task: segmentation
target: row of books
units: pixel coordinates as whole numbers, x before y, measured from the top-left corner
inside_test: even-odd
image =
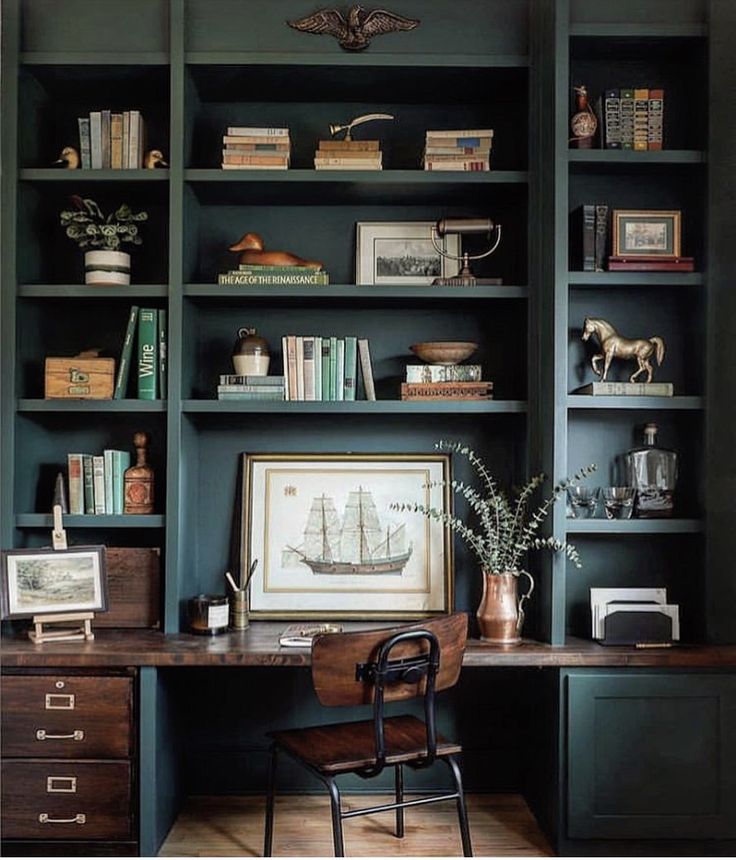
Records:
[[[411,364],[406,366],[406,380],[401,386],[401,399],[405,401],[449,400],[484,400],[493,398],[493,382],[482,381],[482,369],[480,365],[457,365],[449,366],[429,364]]]
[[[490,156],[493,139],[493,129],[462,129],[458,130],[428,130],[426,134],[423,164],[425,170],[482,171],[490,171]]]
[[[382,170],[382,155],[379,140],[319,140],[318,148],[315,152],[314,165],[316,170]]]
[[[606,89],[603,95],[603,106],[604,148],[616,149],[651,150],[661,150],[663,146],[663,124],[664,90],[657,88],[629,88],[624,87]]]
[[[133,305],[130,310],[117,372],[113,399],[125,399],[128,395],[130,375],[134,353],[136,357],[136,395],[138,399],[153,400],[160,398],[166,399],[167,389],[167,311],[140,307]]]
[[[325,270],[301,266],[270,266],[251,264],[242,264],[236,269],[218,275],[218,284],[228,286],[277,285],[329,285],[329,275]]]
[[[290,156],[291,148],[288,128],[248,127],[228,127],[223,139],[222,169],[272,170],[287,169],[290,164]]]
[[[67,454],[69,514],[84,514],[103,515],[122,514],[124,509],[124,474],[131,464],[130,452],[111,449],[105,449],[102,455],[71,453]]]
[[[82,169],[136,169],[142,167],[145,148],[146,128],[144,119],[139,110],[116,112],[103,110],[90,112],[88,117],[78,117],[80,159]]]

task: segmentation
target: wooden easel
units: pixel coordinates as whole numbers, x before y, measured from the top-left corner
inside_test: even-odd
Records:
[[[94,640],[94,634],[91,629],[91,622],[94,616],[94,612],[78,612],[76,613],[65,613],[34,615],[32,619],[34,627],[28,634],[31,641],[37,644],[44,642]],[[53,516],[52,545],[54,550],[68,550],[66,532],[63,527],[61,505],[53,505]],[[43,625],[62,624],[62,628],[54,630],[45,630]],[[73,622],[82,622],[73,626],[68,625]]]

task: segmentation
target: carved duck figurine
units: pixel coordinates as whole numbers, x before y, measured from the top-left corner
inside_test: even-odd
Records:
[[[272,266],[298,266],[321,270],[324,263],[317,261],[305,260],[292,253],[283,251],[265,251],[262,237],[256,233],[248,232],[240,240],[228,248],[233,252],[242,252],[239,260],[240,264],[248,264]]]
[[[77,169],[80,165],[80,157],[76,149],[70,146],[68,146],[63,148],[58,159],[52,163],[55,165],[63,165],[65,169]]]
[[[165,168],[169,166],[167,162],[164,160],[163,153],[157,149],[153,149],[145,154],[143,165],[145,169],[154,169],[158,167]]]

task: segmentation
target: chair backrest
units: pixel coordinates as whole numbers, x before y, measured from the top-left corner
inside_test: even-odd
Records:
[[[467,635],[468,623],[466,613],[454,613],[405,626],[356,632],[324,634],[314,638],[312,646],[312,677],[315,690],[321,705],[330,706],[372,704],[375,697],[375,682],[370,667],[376,665],[382,645],[398,634],[413,631],[426,631],[437,640],[439,647],[439,665],[434,682],[434,690],[439,691],[453,686],[459,677]],[[411,671],[400,672],[400,665],[394,675],[403,674],[405,679],[387,683],[383,694],[384,701],[407,699],[425,695],[427,674],[413,678]],[[425,638],[398,642],[390,651],[389,666],[396,666],[395,661],[405,661],[405,668],[411,670],[411,660],[427,656],[430,651],[430,640]]]

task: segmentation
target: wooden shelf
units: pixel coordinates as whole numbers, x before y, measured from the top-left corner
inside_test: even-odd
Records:
[[[566,530],[568,534],[606,535],[613,534],[633,534],[637,535],[660,534],[681,534],[698,533],[704,531],[705,524],[703,519],[647,519],[613,520],[599,519],[577,520],[569,517],[566,521]]]
[[[706,163],[706,154],[699,150],[676,150],[642,151],[611,149],[569,149],[567,155],[571,163],[584,164],[594,166],[602,166],[614,164],[630,165],[645,164],[650,167],[654,165],[662,165],[683,164],[700,165]]]
[[[687,24],[641,23],[637,22],[627,23],[608,23],[586,22],[584,23],[571,24],[569,32],[571,37],[611,38],[611,37],[631,39],[674,38],[701,38],[707,36],[707,25],[695,23]]]
[[[503,285],[464,287],[430,286],[332,284],[324,286],[224,286],[217,284],[194,284],[184,284],[183,295],[194,298],[259,299],[272,299],[295,298],[318,302],[325,299],[366,300],[394,300],[398,301],[413,300],[452,302],[456,301],[483,301],[493,299],[525,299],[529,296],[527,286]]]
[[[20,53],[19,59],[21,64],[32,65],[128,65],[134,66],[157,65],[169,65],[169,54],[164,52],[112,51],[26,51]]]
[[[567,395],[567,409],[602,409],[635,410],[703,410],[705,403],[704,398],[691,396],[660,397],[640,396],[615,396]]]
[[[63,525],[67,528],[163,528],[165,524],[165,515],[77,515],[63,514]],[[53,519],[50,514],[18,514],[15,518],[15,525],[19,528],[53,528]]]
[[[145,412],[165,412],[167,407],[166,400],[145,400],[131,399],[109,400],[92,400],[34,399],[20,398],[17,403],[17,412],[48,412],[87,413],[92,412],[96,413]]]
[[[191,65],[260,65],[323,66],[369,67],[373,66],[406,68],[410,67],[425,68],[430,67],[447,68],[452,67],[465,68],[524,68],[529,66],[529,56],[519,54],[409,54],[399,53],[363,54],[351,52],[338,54],[322,52],[293,52],[189,51],[184,54],[184,62]]]
[[[420,168],[412,169],[389,169],[370,171],[336,171],[308,169],[268,170],[226,170],[215,168],[189,168],[184,171],[184,179],[189,182],[204,183],[270,183],[274,184],[299,182],[319,185],[335,183],[359,183],[365,185],[391,185],[397,183],[415,186],[524,184],[528,183],[528,172],[499,170],[481,171],[426,171]],[[100,173],[116,173],[119,171],[89,171]],[[160,171],[137,171],[144,173],[157,173]]]
[[[25,298],[44,298],[105,299],[125,299],[166,297],[169,291],[167,284],[132,284],[128,286],[96,286],[80,284],[23,284],[18,286],[17,296]]]
[[[169,178],[169,169],[132,169],[128,170],[118,169],[77,169],[73,170],[49,168],[24,168],[19,171],[19,179],[25,181],[60,182],[88,182],[92,181],[117,182],[167,182]]]
[[[706,280],[702,272],[590,272],[576,271],[567,273],[568,282],[571,287],[598,287],[602,289],[625,286],[638,287],[665,286],[670,287],[704,286]]]
[[[317,401],[227,401],[190,399],[182,401],[182,411],[186,413],[224,414],[235,413],[318,414],[471,414],[511,414],[527,412],[527,401],[512,400],[468,401],[431,401],[409,402],[397,400],[323,402]]]

